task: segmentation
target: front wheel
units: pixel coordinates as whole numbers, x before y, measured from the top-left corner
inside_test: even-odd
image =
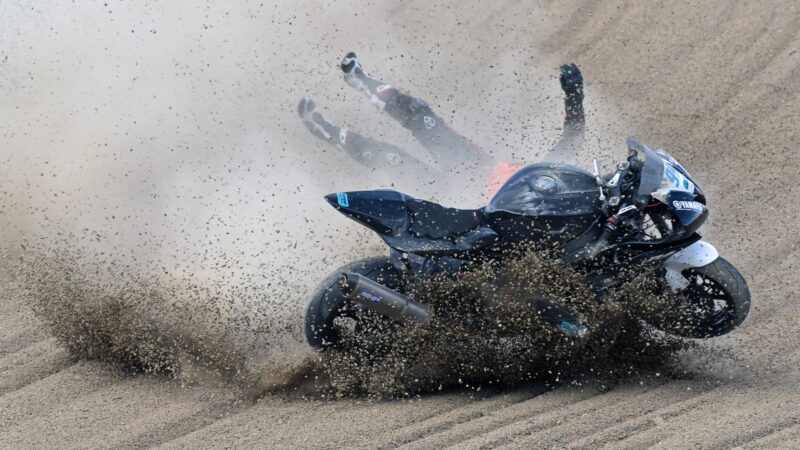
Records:
[[[751,298],[747,283],[737,269],[723,258],[719,257],[711,263],[705,266],[685,269],[681,272],[690,284],[676,295],[679,302],[680,319],[665,331],[684,337],[693,338],[709,338],[723,335],[731,331],[744,321],[749,311]]]

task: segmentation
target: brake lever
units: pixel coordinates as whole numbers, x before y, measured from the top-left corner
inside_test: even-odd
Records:
[[[598,186],[599,192],[599,199],[601,202],[605,202],[606,198],[603,188],[603,181],[600,175],[600,170],[598,162],[596,158],[594,158],[593,161],[595,179]]]

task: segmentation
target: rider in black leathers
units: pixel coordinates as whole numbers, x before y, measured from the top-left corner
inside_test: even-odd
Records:
[[[343,150],[355,160],[371,169],[400,169],[410,173],[424,173],[433,174],[468,169],[477,170],[486,175],[488,189],[495,190],[520,166],[509,162],[496,161],[486,152],[448,126],[446,122],[431,109],[428,103],[421,99],[404,93],[367,73],[354,53],[350,52],[342,59],[341,68],[346,83],[365,94],[373,103],[411,132],[418,142],[432,155],[437,167],[432,167],[397,146],[358,134],[350,129],[336,126],[322,115],[309,97],[303,97],[298,106],[298,114],[307,128],[316,136]],[[560,66],[560,81],[565,97],[564,131],[560,140],[550,154],[559,155],[582,146],[585,127],[583,77],[575,63]]]

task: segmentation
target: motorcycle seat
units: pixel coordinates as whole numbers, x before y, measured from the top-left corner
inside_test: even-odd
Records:
[[[410,221],[408,230],[410,234],[416,237],[437,240],[443,239],[450,240],[474,231],[482,226],[482,210],[465,210],[445,207],[436,203],[424,200],[409,198],[405,204]]]
[[[487,246],[496,241],[499,236],[484,221],[483,209],[465,210],[445,207],[436,203],[419,199],[391,190],[342,192],[326,195],[326,200],[332,205],[354,220],[373,230],[391,247],[399,251],[424,255],[451,255]]]

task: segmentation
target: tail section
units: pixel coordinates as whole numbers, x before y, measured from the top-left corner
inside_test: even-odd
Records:
[[[337,192],[325,196],[326,201],[346,216],[382,235],[392,236],[402,233],[408,226],[408,216],[405,204],[407,196],[392,190],[373,190],[369,191]]]

